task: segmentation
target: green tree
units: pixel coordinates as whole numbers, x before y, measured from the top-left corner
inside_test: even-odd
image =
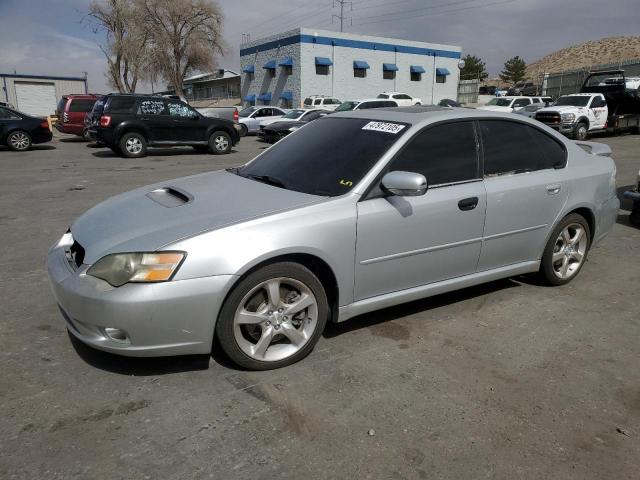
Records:
[[[518,56],[516,56],[504,62],[504,67],[502,71],[499,76],[503,81],[514,84],[519,81],[525,79],[526,75],[526,65],[525,61]]]
[[[461,69],[460,74],[460,79],[465,80],[480,79],[480,81],[485,80],[488,76],[486,69],[486,65],[484,61],[478,57],[473,55],[468,54],[462,59],[465,63],[464,68]]]

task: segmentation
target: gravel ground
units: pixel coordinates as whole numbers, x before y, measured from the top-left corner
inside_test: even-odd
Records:
[[[79,214],[111,195],[153,182],[243,163],[265,147],[253,138],[244,138],[231,156],[213,156],[182,149],[155,151],[145,159],[127,160],[69,138],[56,138],[52,143],[23,154],[0,150],[0,234],[5,246],[0,255],[0,478],[7,479],[236,479],[289,478],[524,479],[637,479],[640,468],[640,324],[638,318],[640,231],[628,225],[629,204],[625,202],[613,232],[592,254],[576,281],[559,289],[537,286],[527,278],[505,280],[384,310],[329,327],[313,353],[306,360],[285,369],[258,373],[237,370],[219,355],[145,359],[123,358],[97,352],[71,341],[50,293],[43,264],[46,252]],[[613,147],[621,190],[632,184],[640,165],[640,135],[599,138]]]

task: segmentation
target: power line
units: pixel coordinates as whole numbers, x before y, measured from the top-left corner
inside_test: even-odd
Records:
[[[386,17],[390,15],[403,15],[412,13],[416,13],[439,8],[448,7],[465,4],[477,2],[483,0],[458,0],[458,1],[443,3],[432,5],[411,10],[407,10],[400,12],[395,13],[391,12],[364,17],[360,18],[360,20],[365,20]]]
[[[264,20],[257,24],[247,27],[247,31],[252,31],[256,29],[260,29],[276,21],[280,22],[289,17],[296,12],[304,8],[308,7],[310,3],[314,3],[318,0],[308,0],[303,3],[285,13],[274,16]],[[299,15],[295,15],[295,18],[301,17]],[[308,15],[307,13],[302,16]],[[327,7],[327,4],[323,9]],[[272,26],[268,28],[273,28]]]
[[[353,10],[353,4],[351,1],[343,0],[334,0],[333,7],[331,8],[335,8],[337,2],[338,5],[339,3],[340,9],[340,15],[338,15],[332,14],[332,19],[337,17],[340,21],[340,32],[343,32],[343,22],[345,19],[344,12],[344,8],[345,4],[349,4],[351,10]],[[350,17],[351,25],[353,24],[352,19],[352,17]]]

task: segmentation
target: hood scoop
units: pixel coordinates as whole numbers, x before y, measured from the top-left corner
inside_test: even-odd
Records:
[[[147,197],[159,204],[165,207],[170,208],[181,206],[192,201],[193,197],[187,193],[174,187],[163,187],[154,190],[146,194]]]

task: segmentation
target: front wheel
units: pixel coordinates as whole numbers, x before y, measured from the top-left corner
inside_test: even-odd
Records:
[[[588,127],[586,123],[582,122],[579,122],[574,128],[574,130],[573,135],[576,140],[582,141],[586,140],[586,139],[588,135]]]
[[[230,135],[228,133],[221,131],[217,131],[212,134],[209,139],[209,146],[211,150],[214,154],[226,154],[230,152],[232,147],[232,143]]]
[[[13,131],[7,138],[7,145],[11,150],[18,151],[25,151],[30,149],[32,145],[32,140],[28,133],[23,131]]]
[[[318,278],[307,268],[299,264],[291,262],[281,262],[264,267],[248,275],[230,293],[221,310],[216,327],[216,336],[223,350],[237,364],[250,370],[268,370],[282,367],[295,363],[309,354],[317,342],[325,326],[329,313],[328,300],[324,289]]]
[[[119,148],[123,156],[130,158],[137,158],[145,156],[147,147],[146,140],[140,133],[134,132],[124,133],[119,142]]]
[[[562,220],[554,230],[546,246],[543,254],[539,273],[545,282],[553,286],[567,284],[579,273],[586,259],[590,245],[590,228],[585,218],[578,214],[570,214]]]

